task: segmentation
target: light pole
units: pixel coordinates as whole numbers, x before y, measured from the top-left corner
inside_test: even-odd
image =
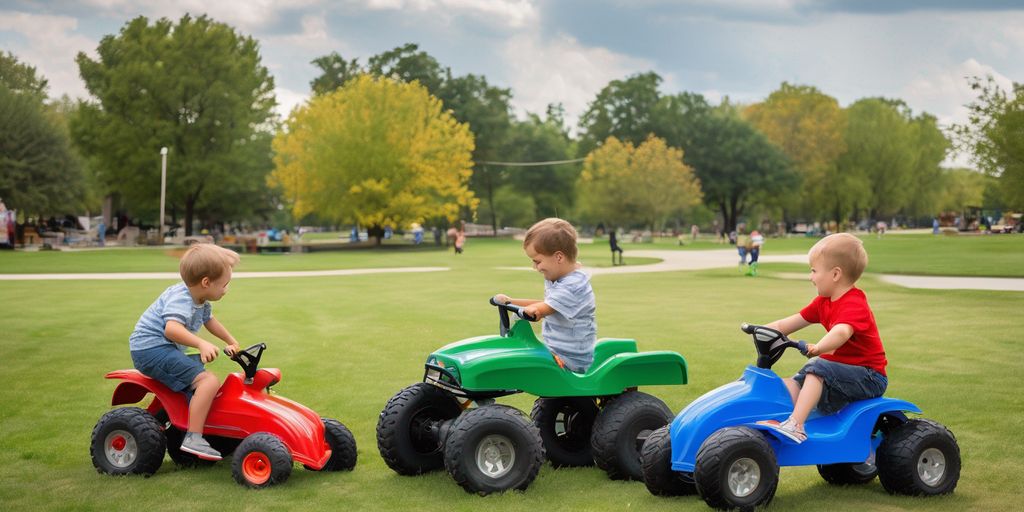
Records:
[[[160,151],[162,161],[161,172],[160,210],[160,216],[159,220],[160,230],[158,235],[160,244],[164,244],[164,225],[166,178],[167,159],[168,147],[162,147]]]

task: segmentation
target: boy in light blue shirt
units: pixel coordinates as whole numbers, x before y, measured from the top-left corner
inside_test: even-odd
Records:
[[[221,460],[221,454],[210,446],[202,435],[207,416],[219,386],[217,377],[205,369],[204,365],[219,356],[217,347],[194,334],[204,325],[210,333],[226,342],[226,352],[231,356],[239,350],[239,345],[229,332],[212,314],[211,301],[219,300],[225,295],[232,276],[232,269],[239,260],[237,253],[212,244],[195,244],[183,255],[178,269],[184,281],[167,288],[141,316],[128,340],[134,366],[142,373],[164,384],[174,391],[190,393],[188,431],[180,447],[181,450],[207,460]],[[197,348],[200,354],[200,362],[185,355],[186,347]]]
[[[542,338],[559,365],[576,373],[585,373],[593,362],[596,339],[596,302],[589,275],[582,271],[582,265],[577,262],[577,232],[568,222],[557,218],[549,218],[538,222],[528,230],[523,245],[526,255],[532,260],[534,268],[545,277],[545,294],[543,300],[527,299],[513,299],[501,293],[494,296],[496,302],[513,304],[524,307],[524,312],[539,319],[543,318]]]

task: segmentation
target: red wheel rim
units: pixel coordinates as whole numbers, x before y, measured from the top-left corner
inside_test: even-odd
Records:
[[[242,465],[242,470],[243,474],[248,481],[256,485],[260,485],[266,483],[270,478],[272,466],[267,456],[261,452],[250,452],[244,459]]]
[[[113,449],[117,451],[121,451],[125,449],[127,443],[126,439],[122,436],[118,435],[112,440],[111,445]]]

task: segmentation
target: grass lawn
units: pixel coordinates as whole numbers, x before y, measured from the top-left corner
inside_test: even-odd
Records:
[[[401,478],[385,466],[377,451],[374,430],[379,412],[391,394],[421,378],[425,355],[446,342],[496,331],[496,312],[485,301],[497,291],[516,296],[541,296],[542,280],[534,273],[494,270],[495,266],[528,265],[516,242],[471,240],[463,256],[440,251],[360,251],[279,256],[245,256],[238,271],[376,266],[448,266],[450,272],[234,281],[226,298],[214,306],[217,317],[244,343],[268,342],[263,365],[282,368],[283,379],[275,391],[345,423],[358,439],[359,461],[353,472],[318,474],[296,466],[287,484],[259,492],[246,491],[232,481],[229,460],[205,469],[177,470],[168,458],[154,478],[117,478],[96,474],[89,459],[89,439],[94,424],[108,409],[114,382],[102,378],[107,371],[131,366],[126,339],[139,315],[170,281],[74,281],[0,282],[0,377],[0,499],[3,510],[419,510],[689,510],[708,510],[698,497],[661,498],[650,495],[641,482],[611,482],[596,468],[556,470],[546,465],[527,492],[480,497],[466,494],[444,472]],[[1024,344],[1014,321],[1024,309],[1024,294],[1007,292],[910,290],[866,277],[862,283],[875,312],[890,361],[890,396],[911,400],[957,435],[964,465],[959,486],[953,496],[928,499],[889,496],[877,482],[853,489],[826,485],[813,467],[783,468],[774,504],[778,510],[881,510],[1007,510],[1019,508],[1019,476],[1023,468],[1024,395],[1017,388],[1024,365]],[[766,322],[795,312],[813,297],[810,283],[772,277],[796,266],[763,264],[761,278],[746,278],[732,270],[596,276],[592,282],[599,302],[599,336],[637,338],[642,350],[671,349],[684,354],[691,369],[687,386],[646,388],[678,411],[701,394],[737,378],[755,356],[748,337],[737,330],[740,321]],[[867,240],[872,269],[905,268],[906,272],[963,274],[965,269],[987,266],[1004,270],[975,274],[1018,276],[1024,239],[1017,237],[930,238],[890,236]],[[100,252],[0,254],[3,272],[174,271],[177,261],[159,250],[113,250]],[[765,251],[805,252],[809,239],[771,240]],[[790,374],[800,367],[801,357],[789,353],[775,367],[780,374]],[[605,260],[607,245],[582,246],[584,261]],[[209,366],[220,377],[238,367],[222,357]],[[529,412],[533,397],[518,395],[501,400]],[[954,261],[931,267],[930,254],[943,253]],[[800,337],[815,339],[824,332],[812,327]]]

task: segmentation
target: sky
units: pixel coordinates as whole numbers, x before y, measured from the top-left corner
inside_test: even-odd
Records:
[[[177,20],[186,13],[205,14],[259,40],[263,63],[274,77],[281,116],[310,97],[310,83],[320,72],[309,61],[332,52],[365,63],[369,57],[412,41],[457,75],[483,74],[490,84],[511,89],[516,114],[543,113],[549,103],[561,103],[573,125],[596,95],[608,82],[651,70],[662,76],[662,93],[697,92],[716,103],[725,97],[742,104],[762,101],[783,82],[816,87],[846,106],[864,97],[902,98],[916,113],[929,112],[944,126],[967,121],[966,105],[976,97],[966,78],[991,75],[1002,88],[1024,80],[1024,1],[992,0],[816,0],[289,0],[163,0],[159,2],[123,0],[38,1],[0,0],[0,49],[37,68],[49,82],[50,96],[89,97],[73,59],[81,51],[95,58],[97,45],[105,35],[116,35],[128,20],[140,16]],[[947,159],[946,165],[966,165],[970,158],[962,154]]]

